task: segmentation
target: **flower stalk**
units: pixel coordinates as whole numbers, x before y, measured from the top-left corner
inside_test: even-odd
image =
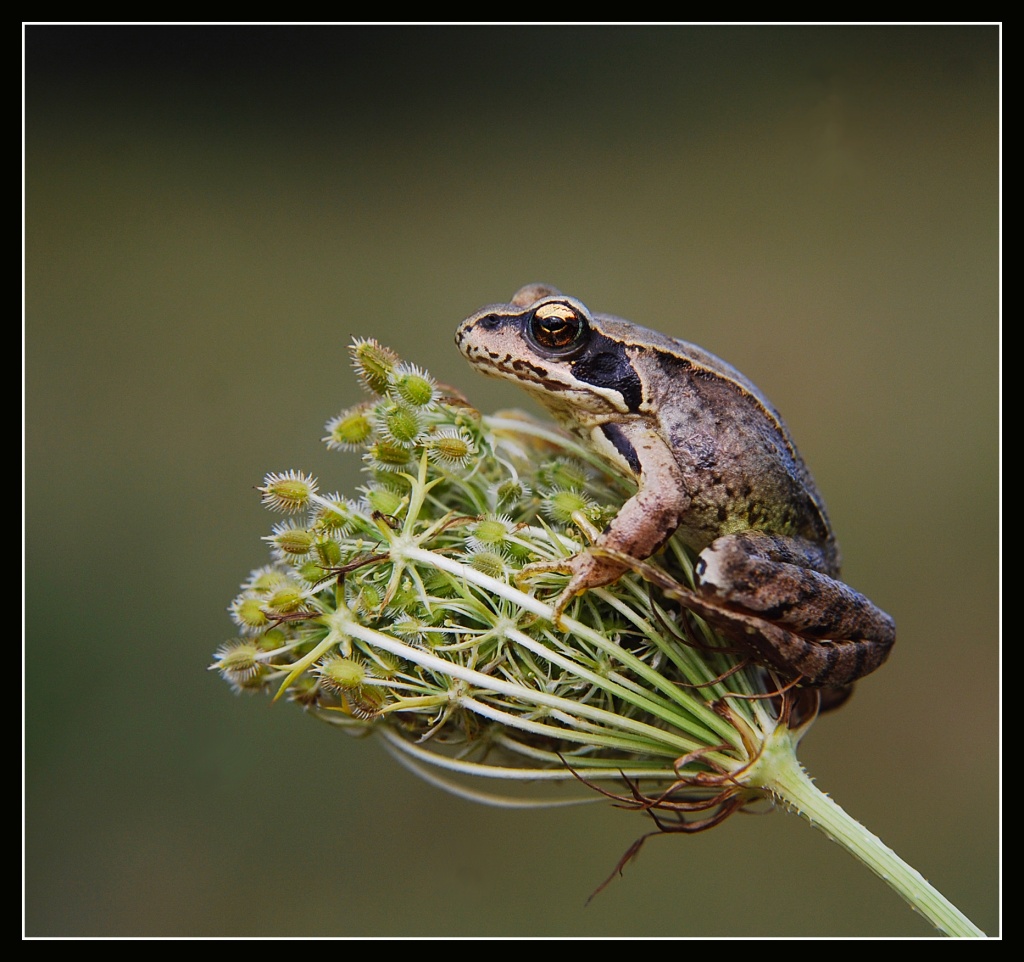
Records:
[[[564,582],[556,562],[581,550],[629,494],[629,483],[562,433],[517,413],[486,417],[372,340],[357,340],[351,348],[356,375],[373,397],[327,421],[327,447],[362,453],[367,481],[358,500],[321,492],[317,480],[299,471],[267,475],[259,489],[266,508],[290,516],[267,538],[272,562],[252,572],[229,607],[239,635],[217,651],[213,666],[236,691],[261,692],[301,705],[309,714],[352,734],[375,734],[398,760],[435,784],[477,801],[520,806],[579,804],[607,798],[650,816],[660,832],[701,832],[753,803],[777,803],[796,811],[863,862],[946,936],[984,935],[913,870],[814,786],[797,759],[797,745],[818,712],[818,691],[794,687],[735,650],[698,618],[679,608],[671,586],[692,587],[692,556],[674,539],[656,561],[639,565],[615,584],[578,597],[557,621],[550,603]],[[572,799],[525,796],[512,786],[574,783],[580,790]],[[480,785],[507,785],[499,794]]]

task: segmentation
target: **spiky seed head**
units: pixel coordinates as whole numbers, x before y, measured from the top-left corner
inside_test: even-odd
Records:
[[[311,497],[317,493],[317,480],[312,476],[299,471],[292,470],[282,473],[268,473],[265,477],[263,485],[256,488],[262,493],[262,501],[269,509],[285,513],[293,513],[308,507]]]

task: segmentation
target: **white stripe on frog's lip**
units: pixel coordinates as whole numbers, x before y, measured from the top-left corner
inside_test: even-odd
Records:
[[[579,388],[563,381],[553,379],[547,376],[547,372],[528,362],[506,354],[504,358],[498,358],[483,349],[473,354],[474,348],[470,347],[464,353],[468,361],[482,373],[492,376],[512,379],[525,390],[530,391],[535,386],[547,392],[578,392]]]

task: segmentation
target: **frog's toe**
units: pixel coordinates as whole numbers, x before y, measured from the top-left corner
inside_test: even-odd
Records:
[[[566,574],[572,572],[571,558],[562,560],[533,562],[526,565],[513,574],[513,580],[517,588],[521,590],[527,590],[531,582],[539,575],[550,573]]]
[[[552,612],[551,621],[553,626],[557,629],[563,631],[567,631],[568,629],[564,621],[565,610],[577,595],[566,589],[555,600],[552,605]]]

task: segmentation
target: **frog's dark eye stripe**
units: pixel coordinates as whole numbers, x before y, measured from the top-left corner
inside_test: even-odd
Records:
[[[564,356],[580,349],[585,345],[589,331],[589,326],[585,318],[570,305],[560,302],[550,302],[542,305],[532,312],[528,321],[528,335],[535,344],[546,352]]]
[[[605,389],[616,391],[621,395],[627,410],[637,413],[643,400],[642,383],[624,346],[621,342],[591,330],[590,335],[587,339],[586,350],[581,352],[579,357],[571,361],[571,370],[574,377],[583,382]]]

